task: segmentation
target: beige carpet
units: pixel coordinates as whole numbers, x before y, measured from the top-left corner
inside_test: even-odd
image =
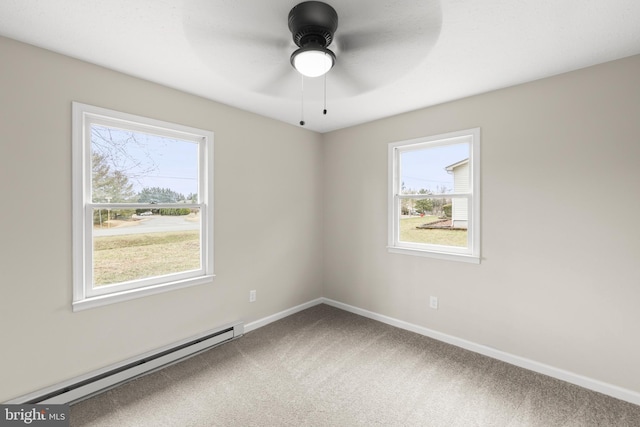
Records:
[[[71,426],[176,426],[488,426],[640,426],[640,407],[399,329],[325,305],[319,305],[254,331],[237,340],[79,403],[71,407]]]

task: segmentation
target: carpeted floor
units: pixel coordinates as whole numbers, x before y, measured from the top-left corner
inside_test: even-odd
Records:
[[[176,427],[199,426],[401,426],[640,426],[640,407],[403,330],[325,305],[319,305],[249,333],[237,340],[220,346],[180,363],[133,381],[72,406],[71,426],[167,426]]]

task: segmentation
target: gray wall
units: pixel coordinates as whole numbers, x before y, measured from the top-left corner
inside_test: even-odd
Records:
[[[321,296],[322,261],[321,230],[321,136],[317,134],[23,44],[0,37],[0,193],[2,199],[0,277],[1,286],[0,309],[0,401],[4,401],[237,320],[250,322]],[[209,130],[215,132],[215,263],[217,276],[213,283],[75,313],[71,312],[71,105],[72,100]],[[248,303],[249,289],[258,290],[258,301]]]
[[[640,55],[327,134],[324,140],[324,219],[325,237],[324,296],[578,374],[640,392],[640,341],[637,334],[640,323],[640,229],[637,218],[640,207]],[[476,265],[387,253],[387,143],[475,127],[482,127],[482,264]],[[428,309],[430,295],[439,296],[440,310]]]

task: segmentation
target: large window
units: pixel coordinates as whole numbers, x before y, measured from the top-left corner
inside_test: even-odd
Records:
[[[74,311],[138,297],[176,288],[210,282],[213,277],[213,133],[206,131],[73,102],[73,199]]]
[[[480,259],[480,129],[469,130],[399,142],[389,143],[389,250],[392,252],[479,263]]]

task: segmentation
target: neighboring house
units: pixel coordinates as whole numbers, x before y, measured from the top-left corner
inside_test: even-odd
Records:
[[[469,160],[468,158],[448,166],[444,169],[449,173],[452,173],[454,180],[454,193],[467,193],[469,190],[470,181],[469,172]],[[452,228],[468,228],[468,206],[467,199],[455,198],[452,201]]]

